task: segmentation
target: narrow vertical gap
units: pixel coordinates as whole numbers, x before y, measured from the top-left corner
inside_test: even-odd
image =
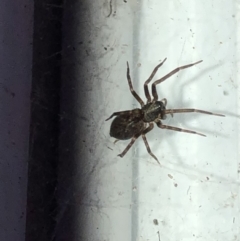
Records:
[[[134,65],[135,67],[138,60],[138,56],[139,55],[135,54],[139,52],[140,41],[140,34],[141,16],[138,14],[141,13],[142,3],[142,1],[139,1],[138,8],[139,9],[135,10],[137,14],[134,15],[133,20],[133,47],[134,45],[133,52],[133,67]],[[139,192],[133,192],[132,197],[132,202],[136,204],[132,207],[132,240],[137,240],[137,237],[139,237]],[[139,161],[137,158],[133,158],[132,167],[132,188],[141,186],[140,185],[139,180]],[[139,78],[139,69],[133,68],[133,79],[135,79],[135,89],[139,94],[139,84],[137,87],[136,83],[140,83]],[[139,157],[139,148],[136,148],[136,156]],[[145,96],[141,96],[141,97],[145,102]],[[138,138],[142,140],[142,137]]]

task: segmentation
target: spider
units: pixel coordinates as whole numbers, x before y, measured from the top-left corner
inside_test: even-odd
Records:
[[[137,139],[141,136],[145,144],[147,150],[150,155],[160,164],[157,158],[152,152],[149,146],[148,142],[146,138],[146,134],[151,131],[154,127],[154,122],[160,129],[167,129],[175,131],[184,132],[192,134],[196,134],[205,137],[205,135],[194,131],[180,128],[172,126],[162,124],[161,120],[166,119],[166,115],[169,114],[173,116],[174,113],[185,113],[194,112],[211,115],[220,116],[224,117],[224,115],[210,112],[202,110],[190,108],[186,109],[166,109],[167,103],[167,99],[165,98],[159,101],[158,99],[158,95],[156,90],[156,86],[164,81],[181,70],[191,67],[198,64],[202,62],[202,60],[191,64],[178,67],[163,77],[153,82],[152,87],[152,93],[153,99],[150,95],[148,87],[149,82],[152,80],[157,71],[159,67],[161,67],[166,60],[166,57],[162,62],[155,67],[150,76],[144,83],[144,92],[147,99],[146,105],[143,101],[135,91],[133,88],[131,79],[130,75],[130,71],[128,61],[127,64],[127,78],[129,87],[132,94],[139,103],[141,105],[141,109],[137,108],[136,109],[117,112],[114,112],[106,121],[116,116],[111,125],[110,130],[110,135],[118,140],[126,140],[131,139],[130,143],[127,146],[118,156],[123,157],[128,151]]]

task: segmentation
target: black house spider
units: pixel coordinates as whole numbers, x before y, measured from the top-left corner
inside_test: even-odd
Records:
[[[146,134],[152,130],[154,126],[154,122],[160,129],[167,129],[181,132],[185,132],[198,135],[205,136],[205,135],[194,131],[166,125],[162,124],[161,120],[165,120],[167,114],[173,115],[173,113],[183,113],[196,112],[204,114],[214,115],[219,116],[225,116],[223,115],[197,109],[166,109],[167,101],[165,98],[160,101],[158,99],[158,95],[156,89],[156,85],[161,83],[176,73],[183,69],[193,66],[202,62],[202,60],[191,64],[182,66],[175,69],[163,77],[153,82],[152,87],[152,94],[153,98],[152,100],[148,88],[148,84],[152,79],[156,73],[159,67],[166,61],[166,57],[162,62],[155,67],[150,76],[144,83],[144,89],[145,95],[147,99],[147,103],[145,104],[138,94],[134,91],[131,80],[129,66],[127,61],[127,78],[131,93],[140,104],[141,108],[126,111],[114,112],[106,121],[110,119],[114,116],[116,116],[111,125],[110,131],[110,135],[118,140],[126,140],[131,138],[130,142],[121,154],[117,156],[123,157],[131,147],[139,136],[142,135],[143,140],[147,149],[148,153],[160,164],[156,156],[152,153],[146,138]]]

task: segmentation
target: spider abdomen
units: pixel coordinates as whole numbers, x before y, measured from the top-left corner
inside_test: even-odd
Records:
[[[142,120],[142,111],[138,109],[135,110],[134,109],[132,115],[126,114],[128,115],[120,115],[115,118],[112,123],[110,129],[110,136],[120,140],[126,140],[132,138],[135,134],[139,133],[144,129],[145,125],[143,121]]]
[[[163,102],[161,101],[155,101],[157,102],[152,102],[145,105],[144,105],[142,109],[144,113],[144,116],[143,121],[146,122],[151,122],[157,119],[157,118],[164,119],[164,114],[165,106]]]

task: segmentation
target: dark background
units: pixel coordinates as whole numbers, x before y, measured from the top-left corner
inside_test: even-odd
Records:
[[[77,101],[81,88],[80,81],[82,76],[73,77],[76,69],[84,74],[83,66],[76,61],[76,49],[81,48],[81,44],[75,41],[76,33],[80,39],[84,32],[84,25],[86,25],[85,14],[80,14],[89,3],[75,1],[47,0],[39,0],[34,2],[32,79],[29,153],[28,174],[27,201],[26,230],[26,241],[55,240],[74,240],[74,231],[81,235],[81,230],[76,229],[76,220],[79,215],[75,211],[76,200],[74,194],[74,178],[81,173],[76,174],[76,167],[82,160],[74,158],[74,150],[80,150],[81,146],[76,146],[74,136],[76,136],[76,123],[80,121],[76,113],[82,108],[80,103],[84,103],[84,100]],[[81,51],[78,51],[77,58],[81,58]],[[82,33],[79,33],[79,29],[82,29]],[[79,202],[82,196],[78,196]]]

